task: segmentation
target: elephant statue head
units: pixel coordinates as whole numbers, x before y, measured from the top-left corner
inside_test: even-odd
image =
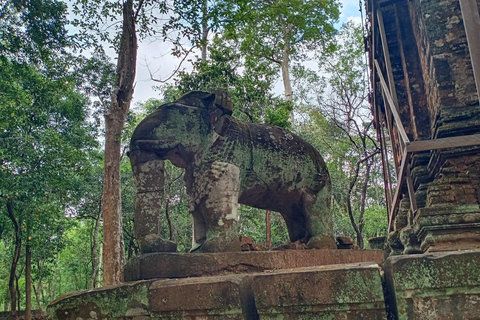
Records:
[[[233,105],[227,91],[219,90],[212,93],[197,91],[185,95],[176,101],[162,106],[143,120],[134,131],[130,145],[130,158],[136,183],[135,233],[143,252],[176,251],[175,244],[160,237],[161,226],[159,217],[164,181],[164,160],[170,160],[174,165],[185,168],[185,180],[189,204],[189,210],[193,217],[194,235],[192,250],[207,252],[240,250],[237,229],[239,203],[251,206],[280,212],[285,219],[291,241],[302,241],[312,248],[337,248],[333,237],[331,213],[329,209],[330,193],[330,178],[323,159],[313,147],[298,136],[284,129],[274,126],[243,122],[232,116]]]

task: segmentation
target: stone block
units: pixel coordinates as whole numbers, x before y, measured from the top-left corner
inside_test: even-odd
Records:
[[[420,208],[414,222],[414,231],[420,243],[423,252],[446,251],[461,249],[473,249],[480,248],[480,206],[477,204],[473,205],[456,205],[440,207]]]
[[[50,317],[57,320],[79,320],[96,319],[100,320],[121,319],[139,319],[148,315],[148,289],[153,281],[141,281],[130,283],[104,287],[97,289],[80,291],[65,295],[53,301],[49,306],[47,310]]]
[[[445,320],[450,319],[479,319],[480,313],[480,249],[429,254],[396,256],[388,258],[384,264],[385,278],[389,299],[389,303],[397,319]]]
[[[385,307],[379,266],[375,264],[362,263],[358,264],[338,265],[304,268],[292,270],[283,270],[268,274],[255,275],[251,285],[255,298],[255,304],[260,319],[282,319],[286,320],[295,319],[386,319]]]
[[[248,282],[245,276],[237,275],[231,275],[229,276],[207,277],[163,280],[157,281],[152,284],[148,293],[150,312],[157,319],[200,319],[204,320],[217,319],[248,319],[250,314],[254,314],[253,304],[248,302],[248,293],[243,288],[248,286],[242,282]],[[247,310],[247,306],[252,306]]]
[[[132,281],[150,279],[179,278],[205,276],[271,271],[281,269],[361,262],[374,262],[380,265],[383,261],[383,250],[349,250],[315,249],[310,250],[263,251],[255,252],[196,253],[156,253],[140,255],[129,261],[125,268],[125,281]]]

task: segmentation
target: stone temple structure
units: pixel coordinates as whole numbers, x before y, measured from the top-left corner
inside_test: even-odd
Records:
[[[366,0],[367,28],[366,48],[368,52],[372,86],[371,103],[382,152],[389,230],[383,251],[322,249],[252,252],[179,253],[169,252],[145,253],[127,263],[124,284],[69,294],[53,302],[49,308],[49,315],[55,319],[197,319],[423,319],[480,319],[480,21],[479,14],[480,0]]]
[[[395,317],[402,319],[475,319],[480,317],[480,273],[478,269],[480,254],[476,249],[480,248],[480,109],[479,100],[480,78],[480,24],[478,0],[369,0],[367,4],[370,27],[367,48],[369,52],[372,88],[371,103],[382,151],[389,222],[389,232],[386,245],[387,254],[394,257],[387,259],[385,266],[389,305]]]
[[[380,140],[382,142],[389,216],[389,247],[395,253],[413,253],[475,248],[480,247],[480,112],[478,88],[480,81],[480,45],[477,38],[480,33],[478,9],[479,2],[474,0],[448,1],[369,1],[371,34],[368,42],[373,83],[372,102]],[[397,183],[393,189],[389,163],[393,162]]]

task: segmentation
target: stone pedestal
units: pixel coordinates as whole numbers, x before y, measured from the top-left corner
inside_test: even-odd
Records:
[[[452,252],[397,256],[388,258],[384,264],[385,278],[387,286],[389,301],[387,301],[397,319],[447,320],[454,319],[479,319],[480,315],[480,250],[467,250]]]
[[[384,256],[381,250],[307,250],[303,251],[197,254],[150,254],[141,256],[129,265],[130,277],[164,277],[165,279],[142,280],[93,290],[79,292],[62,297],[51,304],[47,310],[53,319],[66,320],[107,319],[119,319],[146,320],[153,319],[183,319],[198,320],[245,319],[249,320],[270,319],[386,319],[386,315],[379,264]]]
[[[156,253],[140,255],[129,261],[125,268],[125,281],[131,281],[153,279],[194,277],[244,273],[265,272],[283,269],[362,262],[374,262],[381,265],[383,259],[383,250],[346,250],[318,249],[316,250],[297,250],[275,251],[243,252],[205,253],[194,254],[186,253]]]
[[[168,319],[216,320],[229,319],[351,319],[386,319],[386,316],[379,265],[370,263],[359,263],[355,264],[334,265],[273,271],[269,273],[255,273],[249,274],[142,281],[76,293],[62,298],[52,303],[48,310],[53,319],[66,320],[107,319],[130,319],[135,320]]]

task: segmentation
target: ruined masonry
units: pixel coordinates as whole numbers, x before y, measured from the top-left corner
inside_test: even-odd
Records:
[[[228,252],[187,254],[159,252],[144,254],[126,264],[126,284],[70,294],[52,303],[48,310],[53,319],[137,319],[369,319],[480,319],[480,110],[479,99],[480,77],[480,0],[368,0],[366,4],[368,15],[368,37],[366,43],[369,55],[372,85],[371,104],[382,152],[389,223],[389,233],[383,247],[379,238],[373,240],[386,250],[341,250],[327,249],[232,253]]]
[[[480,191],[480,109],[479,100],[480,78],[480,33],[479,0],[368,0],[369,34],[367,46],[369,52],[372,89],[371,102],[382,152],[389,220],[389,232],[386,243],[386,254],[390,256],[384,264],[387,300],[393,318],[404,319],[480,319],[480,313]]]

